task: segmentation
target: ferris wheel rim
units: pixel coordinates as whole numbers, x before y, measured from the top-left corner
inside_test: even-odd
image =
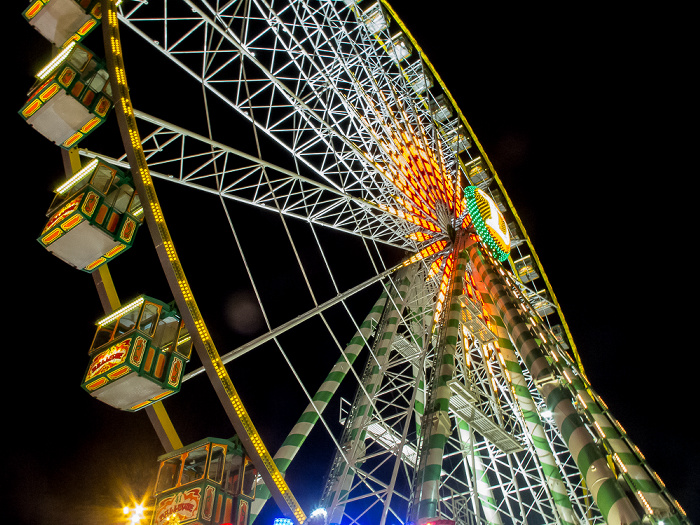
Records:
[[[187,281],[173,244],[155,192],[141,145],[125,74],[121,46],[118,17],[115,8],[115,0],[106,0],[104,9],[107,24],[103,22],[103,36],[111,83],[114,92],[119,94],[115,107],[122,137],[132,171],[134,182],[140,193],[148,221],[149,229],[162,262],[162,267],[181,313],[195,342],[195,346],[210,374],[212,386],[222,398],[222,403],[239,437],[246,446],[246,452],[255,458],[255,463],[279,505],[290,513],[296,522],[304,523],[306,516],[283,479],[248,415],[217,352]]]

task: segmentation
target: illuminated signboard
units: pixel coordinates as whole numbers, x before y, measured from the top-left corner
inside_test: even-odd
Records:
[[[163,525],[173,522],[175,517],[183,522],[194,519],[198,516],[202,489],[198,487],[192,489],[177,493],[158,502],[155,512],[154,525]]]
[[[468,212],[472,219],[475,228],[482,241],[491,249],[495,256],[499,261],[503,261],[508,258],[510,250],[510,235],[504,218],[493,199],[483,191],[474,186],[468,186],[465,190],[465,195]]]
[[[89,367],[85,380],[86,381],[106,372],[123,363],[127,356],[131,342],[131,337],[118,343],[110,347],[106,350],[96,355],[93,359]]]

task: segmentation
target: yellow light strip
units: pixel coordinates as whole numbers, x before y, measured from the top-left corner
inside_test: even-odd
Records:
[[[107,316],[97,321],[96,325],[103,326],[120,317],[126,313],[132,310],[141,306],[144,302],[144,298],[139,298],[119,309]]]
[[[594,426],[595,426],[599,433],[602,438],[605,438],[606,436],[604,432],[597,421],[595,423],[594,421]]]
[[[659,485],[664,488],[666,488],[666,486],[665,484],[658,474],[654,471],[653,470],[652,474],[654,478]]]
[[[88,175],[94,171],[96,167],[99,162],[97,159],[93,159],[92,161],[79,171],[67,181],[56,189],[54,193],[63,194],[66,192],[78,182]]]
[[[584,408],[585,409],[589,408],[587,406],[587,405],[583,399],[580,394],[577,394],[577,398],[580,402]]]
[[[41,70],[35,76],[40,80],[45,80],[59,66],[72,51],[77,42],[73,41],[65,48]]]
[[[620,433],[624,436],[628,434],[627,433],[626,431],[619,421],[615,419],[614,421],[615,425]]]
[[[641,491],[637,491],[636,493],[638,497],[641,501],[647,513],[648,514],[653,515],[654,512],[652,508],[649,504],[645,497],[643,495]]]
[[[170,263],[171,269],[188,313],[195,326],[201,345],[196,345],[198,349],[205,352],[237,417],[237,421],[243,428],[258,457],[290,510],[300,524],[306,522],[306,516],[291,492],[254,426],[236,391],[211,337],[197,305],[174,247],[158,200],[142,146],[131,103],[125,76],[122,56],[118,53],[112,53],[111,57],[120,73],[115,76],[120,107],[122,111],[119,118],[125,119],[131,147],[137,166],[132,166],[132,171],[135,181],[140,181],[146,191],[140,196],[147,204],[153,216],[155,225]],[[117,13],[113,10],[113,2],[106,0],[108,25],[104,31],[109,31],[113,50],[120,50]]]
[[[599,395],[596,395],[596,398],[598,402],[602,407],[605,411],[609,410],[609,409],[607,405]]]
[[[623,472],[626,473],[628,472],[627,468],[617,453],[613,453],[613,458]]]

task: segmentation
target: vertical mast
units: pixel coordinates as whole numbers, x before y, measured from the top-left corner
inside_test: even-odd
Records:
[[[350,413],[347,418],[341,445],[343,453],[337,452],[322,499],[324,506],[328,510],[330,524],[341,524],[346,503],[355,478],[355,469],[362,465],[368,428],[375,413],[373,401],[382,383],[395,334],[404,308],[405,300],[411,280],[406,274],[415,272],[415,268],[410,267],[397,275],[398,288],[386,306],[375,339],[375,350],[368,358],[368,364],[354,403]]]
[[[562,524],[568,525],[577,523],[568,493],[549,443],[535,403],[528,388],[527,382],[523,374],[507,330],[492,298],[489,294],[483,282],[478,277],[478,273],[474,272],[478,290],[481,296],[484,308],[492,320],[492,327],[497,338],[496,342],[499,351],[504,360],[511,388],[521,411],[528,435],[546,478],[551,495],[555,503],[557,513]],[[480,259],[483,265],[483,257],[479,254]]]
[[[372,333],[378,324],[387,300],[387,292],[383,291],[373,307],[331,370],[326,379],[314,395],[313,400],[306,408],[274,457],[275,462],[282,473],[286,473],[288,467],[311,432],[323,412],[367,342]],[[251,523],[255,520],[270,496],[270,490],[263,484],[258,490],[251,511]]]
[[[550,410],[581,473],[607,523],[611,525],[641,523],[640,517],[618,483],[606,460],[605,455],[586,428],[568,393],[559,383],[557,373],[551,366],[530,331],[508,287],[495,270],[496,263],[487,255],[483,255],[476,245],[472,244],[468,248],[470,259],[476,271],[492,298],[508,333],[515,345],[534,380],[535,384]]]
[[[419,461],[414,483],[410,517],[419,524],[421,520],[439,517],[439,488],[443,454],[447,440],[451,433],[451,425],[449,413],[449,406],[452,393],[448,383],[454,375],[456,350],[459,337],[459,325],[461,318],[461,304],[458,297],[463,293],[462,281],[468,260],[466,247],[474,241],[466,238],[466,231],[458,233],[453,251],[457,253],[446,302],[449,306],[444,313],[444,320],[439,329],[439,342],[435,354],[434,363],[422,428]]]

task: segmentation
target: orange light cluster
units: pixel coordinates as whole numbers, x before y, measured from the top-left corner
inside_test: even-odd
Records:
[[[414,232],[412,233],[407,235],[406,237],[413,240],[420,242],[422,242],[431,239],[433,236],[429,234],[422,232]]]
[[[432,263],[426,278],[426,282],[432,279],[439,272],[443,262],[446,258],[444,256],[440,256]]]
[[[368,130],[374,134],[378,124],[386,134],[382,137],[375,135],[385,154],[392,160],[385,165],[375,165],[382,174],[402,194],[393,198],[401,205],[402,210],[397,210],[385,205],[379,206],[383,209],[431,232],[444,233],[445,211],[449,211],[449,216],[454,219],[461,217],[467,209],[458,178],[454,180],[448,176],[442,156],[442,150],[439,143],[437,148],[432,148],[428,143],[428,135],[419,122],[413,125],[407,123],[417,121],[410,117],[399,103],[398,108],[387,101],[384,95],[380,93],[383,110],[374,107],[374,115],[379,116],[379,121],[373,126],[366,122]],[[367,99],[368,103],[372,106],[377,102]]]
[[[439,207],[446,208],[452,217],[458,217],[463,214],[465,207],[458,181],[451,181],[445,175],[444,164],[441,157],[436,157],[425,141],[425,134],[422,129],[417,133],[402,130],[393,132],[393,143],[384,143],[385,150],[392,160],[383,174],[406,198],[396,197],[397,201],[414,214],[426,221],[439,225],[439,220],[435,210]],[[409,118],[403,113],[404,120]]]
[[[401,210],[381,204],[377,204],[379,208],[393,215],[403,219],[411,223],[433,232],[442,232],[439,226],[420,217],[420,216],[405,212]]]
[[[445,175],[446,171],[438,148],[437,156],[426,142],[426,135],[423,129],[419,129],[417,133],[404,127],[400,123],[409,121],[408,116],[401,110],[401,118],[395,120],[392,135],[393,143],[383,143],[386,152],[392,160],[382,173],[400,192],[402,196],[393,196],[405,211],[386,209],[391,213],[402,218],[431,232],[444,233],[444,219],[450,218],[457,219],[463,214],[466,207],[458,181],[452,181]],[[446,302],[455,257],[453,252],[448,255],[441,255],[432,263],[426,280],[430,280],[442,270],[442,275],[435,306],[433,326],[437,326]],[[445,248],[448,241],[437,241],[408,260],[413,262],[427,257]],[[413,238],[420,241],[431,238],[431,234],[417,233]],[[442,209],[443,222],[438,217],[438,209]]]
[[[407,266],[425,258],[429,257],[443,250],[447,245],[448,241],[444,240],[439,240],[434,242],[414,255],[403,263],[403,266]]]
[[[454,263],[454,251],[447,256],[441,282],[438,291],[433,322],[433,327],[435,328],[443,310],[445,300],[446,300],[450,280]]]
[[[393,198],[398,206],[394,207],[384,204],[378,204],[381,209],[422,229],[406,237],[419,242],[428,241],[437,236],[443,239],[434,242],[406,261],[405,265],[436,255],[431,264],[426,281],[441,273],[441,279],[434,314],[435,324],[439,319],[447,296],[455,258],[454,253],[440,254],[448,245],[448,232],[466,212],[466,204],[458,175],[449,176],[442,154],[442,148],[438,138],[437,145],[429,143],[429,135],[418,120],[408,115],[399,102],[390,103],[380,92],[382,111],[375,107],[373,113],[379,119],[372,123],[366,120],[366,128],[374,135],[384,154],[387,164],[375,163],[375,168],[398,190]],[[377,102],[366,98],[368,104],[373,107]],[[373,162],[375,158],[367,158]]]

